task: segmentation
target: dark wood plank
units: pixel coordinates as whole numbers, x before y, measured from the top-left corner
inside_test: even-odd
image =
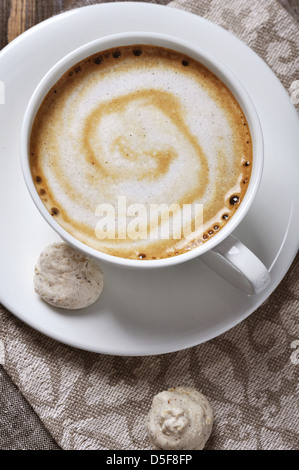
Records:
[[[36,24],[42,21],[71,7],[75,0],[65,0],[47,1],[35,0],[35,24]]]
[[[7,25],[10,14],[11,4],[10,0],[4,0],[0,1],[0,51],[7,43]]]
[[[0,37],[0,49],[2,49],[6,44],[14,39],[26,30],[38,23],[70,7],[75,0],[54,0],[50,1],[38,0],[0,0],[0,24],[1,28]]]
[[[35,8],[35,0],[11,0],[11,8],[7,26],[7,41],[9,42],[11,41],[20,34],[27,29],[25,24],[29,25],[28,28],[34,24]]]

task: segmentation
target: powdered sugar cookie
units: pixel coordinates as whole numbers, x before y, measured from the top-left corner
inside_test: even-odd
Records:
[[[149,439],[154,449],[159,450],[202,450],[211,434],[213,422],[213,411],[207,399],[201,393],[194,389],[187,387],[175,387],[162,392],[156,395],[153,399],[152,406],[149,413],[147,423],[147,428]]]
[[[103,289],[103,275],[98,265],[91,259],[64,243],[54,243],[43,250],[35,266],[34,283],[35,292],[48,303],[57,307],[68,309],[79,309],[89,306],[97,300]]]

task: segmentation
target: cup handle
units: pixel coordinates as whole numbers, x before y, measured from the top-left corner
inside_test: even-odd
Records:
[[[248,294],[253,295],[261,293],[270,283],[270,275],[264,264],[244,245],[236,238],[230,235],[221,243],[200,257],[209,267],[227,281]]]

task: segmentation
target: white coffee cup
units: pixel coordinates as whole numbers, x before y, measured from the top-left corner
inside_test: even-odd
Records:
[[[205,51],[195,45],[175,37],[156,33],[134,32],[128,32],[104,37],[86,44],[70,53],[51,68],[38,85],[31,98],[24,117],[21,134],[21,161],[23,173],[28,190],[33,200],[40,212],[50,225],[66,242],[90,256],[123,267],[138,269],[161,268],[181,263],[200,256],[203,261],[230,283],[250,294],[257,294],[266,288],[270,281],[270,276],[264,264],[244,245],[231,234],[241,222],[253,202],[261,180],[263,165],[263,139],[261,127],[256,110],[248,94],[239,81],[228,68]],[[224,227],[209,240],[192,250],[173,257],[157,260],[134,260],[113,256],[91,248],[74,237],[58,224],[45,207],[35,187],[30,170],[29,155],[30,135],[35,116],[46,94],[64,73],[81,60],[93,54],[111,48],[134,44],[155,45],[172,49],[194,58],[203,64],[221,79],[233,93],[245,113],[251,134],[253,147],[253,160],[251,176],[247,191],[237,211]]]

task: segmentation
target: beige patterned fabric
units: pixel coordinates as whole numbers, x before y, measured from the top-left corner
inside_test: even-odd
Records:
[[[276,0],[267,1],[255,0],[248,1],[244,0],[175,0],[168,5],[195,13],[221,26],[232,33],[243,41],[265,60],[292,96],[292,100],[299,111],[299,83],[292,83],[299,80],[299,24],[292,19]]]
[[[57,343],[26,326],[5,309],[0,307],[0,362],[31,405],[60,446],[65,449],[150,449],[145,427],[145,418],[154,395],[166,388],[181,385],[194,387],[206,395],[214,408],[215,425],[206,449],[299,449],[298,429],[299,417],[298,390],[299,355],[299,329],[298,324],[299,260],[298,256],[285,278],[269,299],[247,320],[222,336],[207,343],[181,352],[158,356],[129,358],[100,355],[85,352]],[[265,2],[241,0],[204,0],[198,1],[176,0],[169,5],[201,15],[231,31],[252,47],[272,68],[289,91],[295,106],[299,101],[299,26],[275,0]]]

